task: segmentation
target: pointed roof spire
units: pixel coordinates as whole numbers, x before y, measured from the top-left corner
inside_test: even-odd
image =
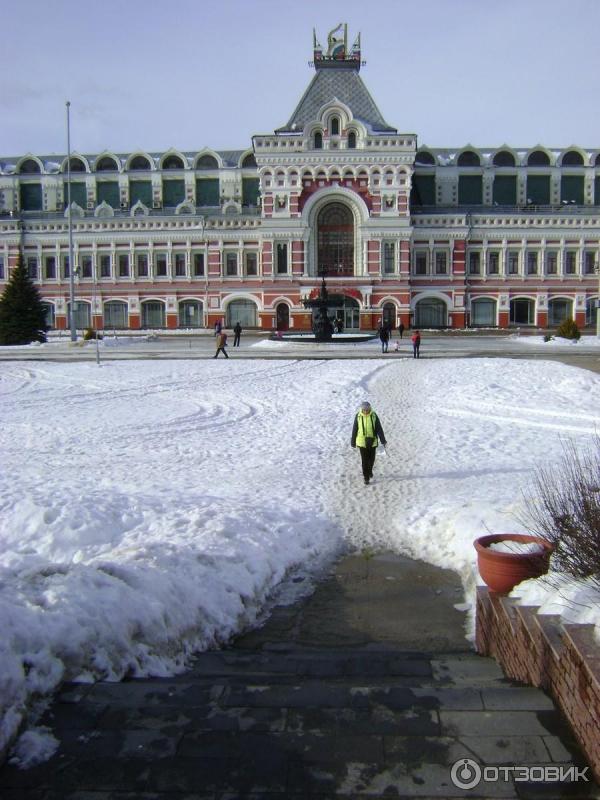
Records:
[[[364,123],[370,131],[383,133],[396,132],[385,120],[358,73],[361,65],[360,32],[348,52],[347,24],[341,23],[328,33],[326,52],[318,41],[315,28],[313,32],[314,66],[316,73],[286,125],[276,130],[276,133],[295,132],[302,131],[306,124],[315,120],[320,109],[326,104],[335,99],[349,107],[354,117]]]

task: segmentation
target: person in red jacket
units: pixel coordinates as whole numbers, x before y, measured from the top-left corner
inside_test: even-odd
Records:
[[[419,354],[421,339],[420,332],[417,330],[415,330],[411,338],[413,346],[413,357],[419,359]]]

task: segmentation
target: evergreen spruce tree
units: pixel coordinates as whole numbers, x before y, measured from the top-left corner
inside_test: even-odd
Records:
[[[29,276],[19,253],[17,257],[17,263],[11,272],[9,280],[0,299],[0,345],[17,345],[28,344],[34,341],[42,342],[46,341],[45,333],[47,328],[45,311],[38,291]]]

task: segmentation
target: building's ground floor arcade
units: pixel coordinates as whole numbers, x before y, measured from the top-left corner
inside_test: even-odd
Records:
[[[329,315],[337,330],[352,331],[376,330],[381,323],[396,328],[402,321],[405,326],[426,329],[496,328],[523,327],[555,328],[565,319],[574,319],[580,328],[596,326],[598,292],[549,292],[530,290],[493,292],[456,290],[417,290],[371,286],[357,288],[337,286],[329,291],[330,304]],[[312,314],[302,301],[316,295],[318,286],[291,286],[287,292],[245,291],[168,294],[155,293],[147,295],[122,293],[115,295],[77,291],[74,307],[75,325],[78,330],[92,329],[103,331],[136,329],[197,330],[212,328],[219,319],[229,329],[239,322],[245,330],[310,331],[312,326]],[[42,292],[49,329],[67,330],[70,308],[68,292],[50,295]]]

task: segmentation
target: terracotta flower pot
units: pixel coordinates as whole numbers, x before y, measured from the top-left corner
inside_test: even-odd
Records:
[[[481,537],[474,541],[474,545],[477,552],[479,573],[491,591],[504,594],[508,593],[518,584],[524,580],[541,576],[548,572],[550,556],[554,548],[552,544],[541,538],[524,534],[494,534]],[[543,548],[542,552],[532,553],[508,553],[490,549],[490,545],[506,541],[520,543],[536,544]]]

